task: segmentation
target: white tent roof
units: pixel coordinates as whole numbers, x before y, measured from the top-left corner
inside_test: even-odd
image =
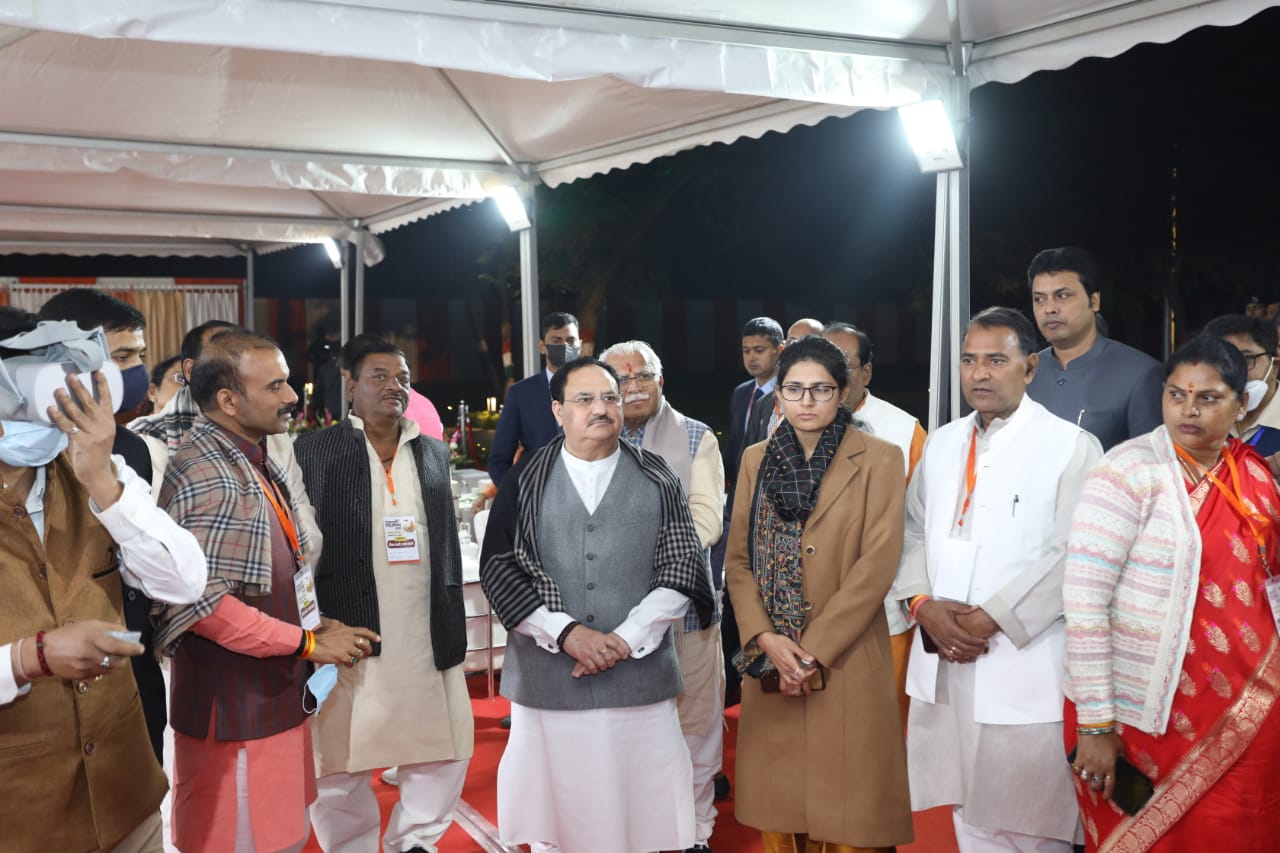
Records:
[[[1262,0],[824,0],[616,0],[612,2],[445,0],[0,0],[0,253],[52,240],[59,252],[115,250],[187,254],[203,242],[213,254],[346,235],[359,226],[377,233],[484,196],[486,188],[531,177],[553,185],[705,144],[789,129],[869,107],[892,107],[943,93],[954,68],[949,44],[965,45],[970,84],[1020,79],[1037,70],[1065,67],[1086,56],[1111,56],[1143,41],[1169,41],[1202,24],[1234,25],[1273,3]]]

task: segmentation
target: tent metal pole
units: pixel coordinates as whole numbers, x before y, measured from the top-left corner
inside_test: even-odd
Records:
[[[928,428],[931,433],[948,420],[947,403],[949,399],[950,369],[948,364],[946,339],[947,321],[947,237],[949,229],[948,204],[948,177],[944,172],[936,175],[935,230],[931,319]]]
[[[340,276],[340,334],[342,346],[346,344],[351,336],[350,323],[350,297],[349,292],[348,269],[350,265],[349,248],[347,241],[338,241],[341,259]],[[340,411],[344,417],[347,411],[348,401],[345,382],[340,382],[341,396]]]
[[[519,245],[520,251],[523,377],[533,376],[542,368],[538,347],[540,331],[539,284],[538,279],[536,203],[532,184],[528,184],[525,200],[527,213],[531,223],[529,228],[519,232]]]
[[[362,229],[357,232],[354,248],[355,287],[354,324],[355,335],[362,334],[365,330],[365,270],[364,255],[367,232]]]
[[[246,329],[254,330],[255,314],[254,308],[255,304],[255,251],[251,247],[245,250],[246,274],[244,293],[243,323]]]
[[[960,352],[971,311],[970,300],[970,248],[969,171],[966,167],[946,174],[947,208],[947,279],[949,295],[948,316],[948,342],[950,390],[949,418],[954,419],[962,416],[968,409],[959,379]],[[951,41],[949,51],[953,73],[948,107],[957,141],[966,163],[969,156],[968,135],[970,82],[967,73],[970,49],[964,42],[960,18],[960,0],[947,0]]]
[[[949,349],[951,384],[950,391],[950,419],[958,418],[968,410],[959,380],[958,371],[961,348],[970,315],[969,244],[969,174],[967,168],[947,173],[949,199],[948,204],[948,275],[950,296],[949,315]]]

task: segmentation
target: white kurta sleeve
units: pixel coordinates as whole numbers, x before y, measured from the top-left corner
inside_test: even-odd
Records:
[[[155,505],[148,485],[127,465],[122,457],[113,455],[112,461],[123,490],[118,499],[104,511],[90,498],[90,509],[121,549],[121,574],[126,584],[140,588],[148,597],[169,604],[191,604],[203,594],[207,581],[207,568],[205,556],[194,536],[180,526],[165,512]]]
[[[906,489],[903,551],[897,574],[888,599],[898,601],[903,607],[905,617],[905,603],[917,595],[930,593],[932,588],[927,571],[924,527],[926,486],[923,466],[918,465]]]
[[[533,639],[538,646],[549,652],[554,654],[560,651],[557,641],[562,631],[574,620],[570,614],[563,612],[552,612],[544,604],[535,610],[515,627],[515,631]]]
[[[646,656],[659,646],[668,628],[683,617],[690,603],[687,596],[672,589],[660,587],[648,593],[629,613],[626,619],[613,632],[627,642],[631,649],[631,656],[638,659]]]
[[[12,664],[12,643],[0,647],[0,700],[0,707],[9,704],[20,696],[29,692],[31,685],[29,683],[21,687],[17,686],[15,673]]]
[[[707,549],[720,540],[723,530],[724,478],[723,462],[718,443],[713,433],[709,429],[703,435],[691,464],[689,495],[689,508],[702,545]]]

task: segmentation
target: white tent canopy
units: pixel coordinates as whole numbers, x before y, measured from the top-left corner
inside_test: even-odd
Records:
[[[191,253],[204,244],[210,254],[239,253],[330,237],[355,241],[482,197],[492,186],[540,181],[551,186],[702,145],[934,97],[947,98],[956,117],[965,114],[969,87],[991,81],[1014,82],[1038,70],[1063,68],[1087,56],[1113,56],[1140,42],[1171,40],[1200,25],[1235,25],[1274,3],[1263,0],[829,0],[785,4],[770,0],[623,0],[604,2],[532,0],[0,0],[0,251]],[[936,328],[967,313],[967,184],[963,174],[939,178],[938,290],[954,296],[935,306]],[[533,234],[525,232],[526,369],[536,364],[536,270]]]

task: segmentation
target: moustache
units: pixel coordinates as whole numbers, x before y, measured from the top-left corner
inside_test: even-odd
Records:
[[[644,392],[635,392],[625,396],[623,402],[626,404],[639,401],[646,401],[651,399],[651,394]]]
[[[599,423],[603,423],[612,425],[614,423],[613,419],[610,415],[604,414],[606,415],[600,415],[593,418],[588,422],[588,426],[594,425]]]
[[[278,410],[278,417],[292,416],[295,407],[291,406],[283,407]]]

